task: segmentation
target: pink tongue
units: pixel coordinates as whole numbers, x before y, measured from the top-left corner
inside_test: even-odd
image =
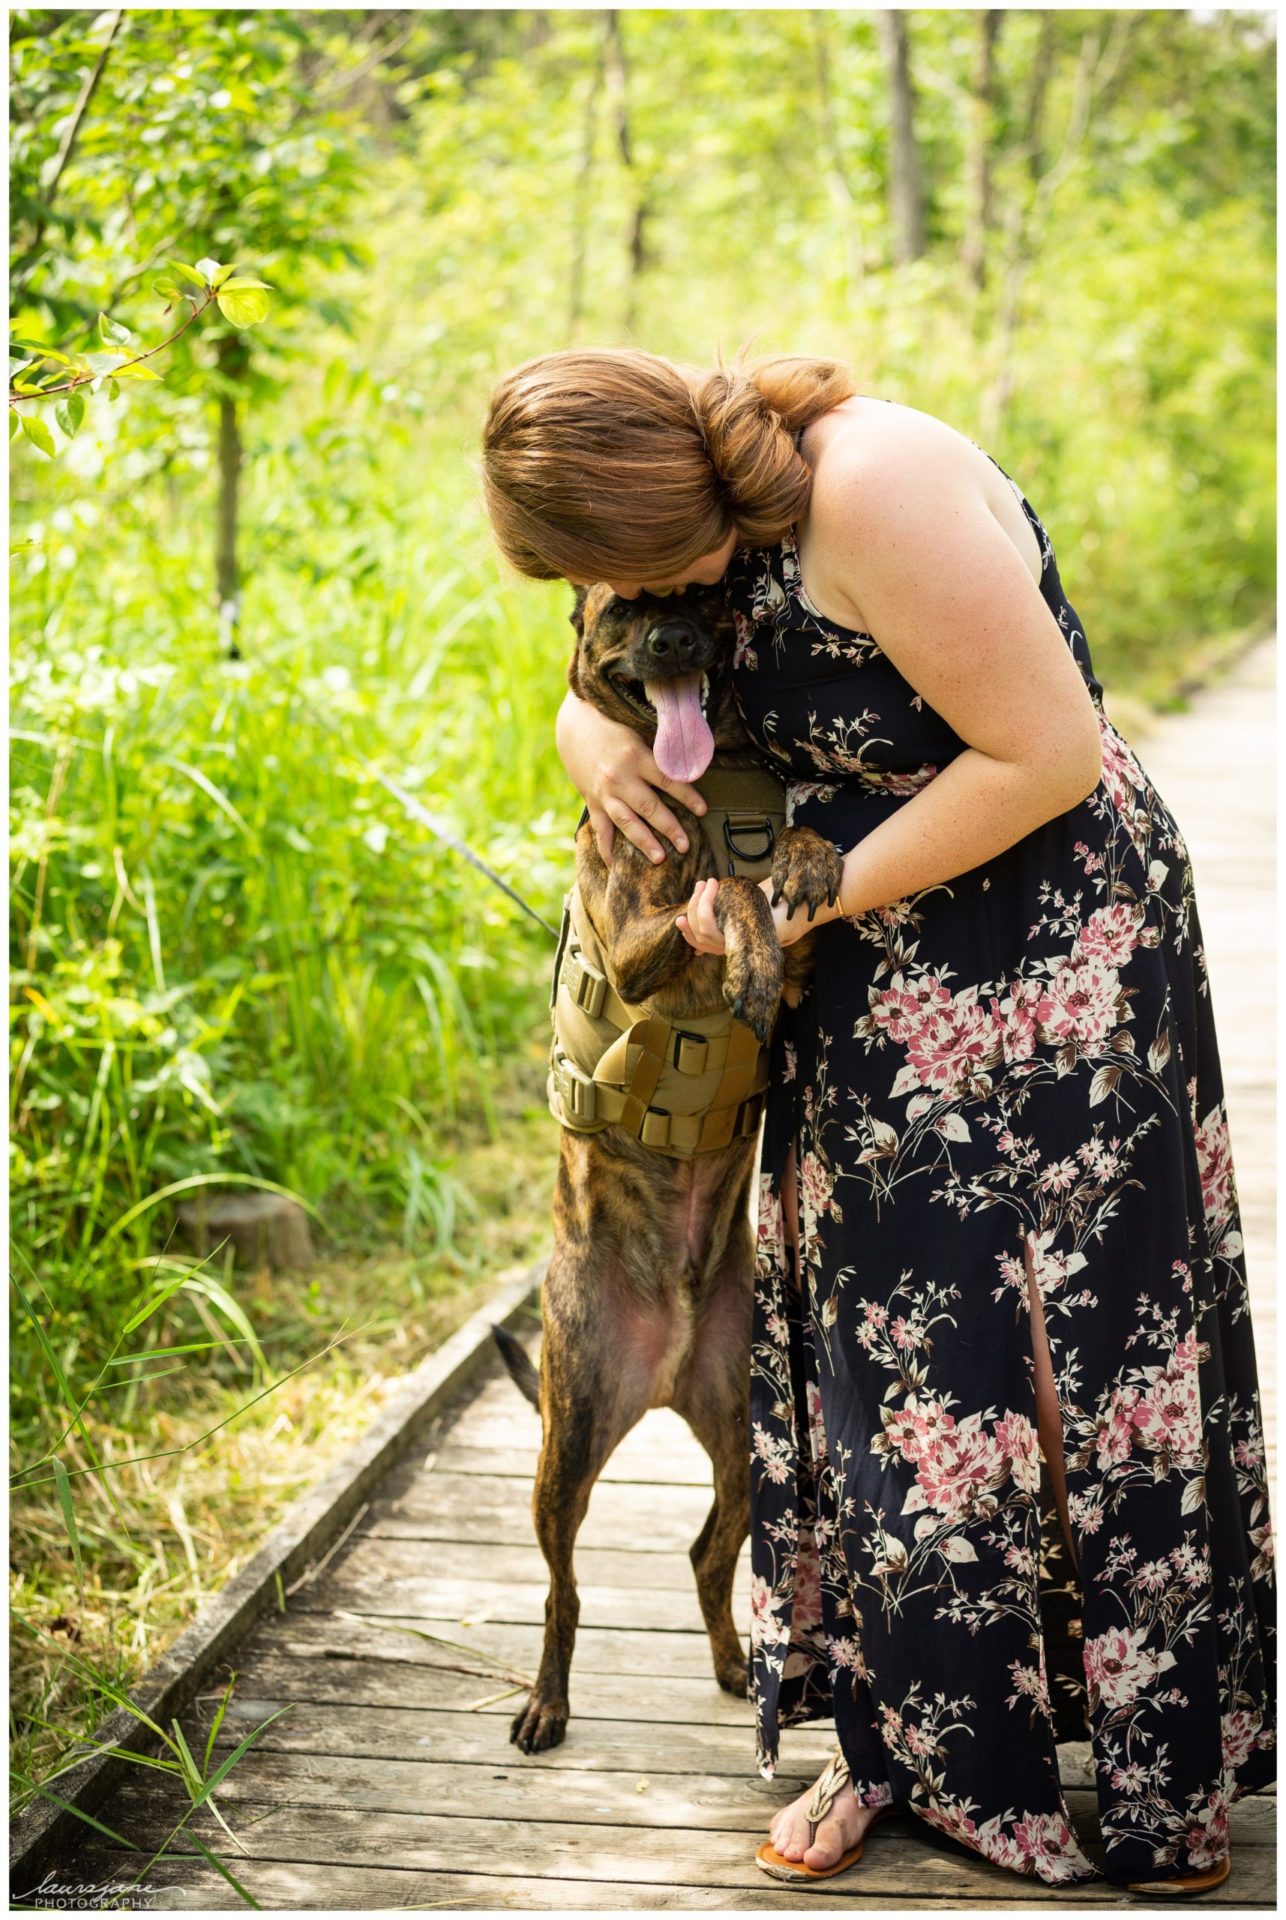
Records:
[[[714,751],[713,735],[701,710],[701,673],[696,673],[669,681],[645,683],[645,691],[657,714],[657,728],[653,750],[658,767],[668,778],[694,782],[706,771]]]

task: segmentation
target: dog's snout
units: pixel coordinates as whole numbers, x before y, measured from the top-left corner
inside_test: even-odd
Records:
[[[674,667],[685,665],[695,657],[700,643],[700,636],[696,628],[687,622],[676,620],[664,620],[651,629],[646,642],[648,654],[659,664]]]

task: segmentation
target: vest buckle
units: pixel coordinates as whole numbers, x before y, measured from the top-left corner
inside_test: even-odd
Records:
[[[602,1012],[607,984],[605,975],[589,965],[577,947],[568,947],[564,964],[564,979],[572,1002],[591,1019],[597,1019]]]
[[[596,1085],[593,1080],[564,1055],[559,1054],[553,1062],[552,1070],[555,1088],[561,1105],[574,1122],[584,1127],[593,1127],[597,1117]]]

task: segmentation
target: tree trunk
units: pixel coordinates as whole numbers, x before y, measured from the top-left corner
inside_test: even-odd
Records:
[[[605,70],[622,162],[626,171],[631,203],[627,239],[629,263],[624,324],[627,333],[633,333],[637,318],[639,282],[646,260],[645,225],[648,215],[646,187],[634,160],[628,110],[628,72],[621,33],[620,16],[616,9],[607,11],[604,50]]]
[[[995,106],[994,51],[1004,14],[991,8],[977,15],[978,36],[975,51],[967,163],[967,222],[962,244],[962,263],[966,279],[976,297],[986,286],[988,241],[993,222],[991,152]]]
[[[914,129],[914,95],[909,66],[909,43],[905,9],[877,11],[875,21],[885,61],[890,101],[889,169],[889,207],[894,265],[900,265],[921,257],[927,249],[922,169]]]
[[[249,364],[249,346],[239,334],[230,331],[221,336],[215,349],[219,379],[218,492],[216,520],[216,607],[221,638],[229,659],[241,658],[237,635],[240,607],[240,581],[238,557],[239,484],[243,453],[239,415],[239,392]]]
[[[1049,218],[1053,196],[1073,166],[1096,103],[1100,105],[1108,98],[1119,73],[1131,30],[1132,16],[1123,13],[1107,14],[1108,25],[1101,39],[1089,30],[1082,38],[1073,81],[1071,106],[1061,152],[1052,164],[1044,168],[1036,156],[1042,153],[1042,118],[1053,59],[1054,14],[1041,14],[1041,36],[1032,70],[1024,142],[1034,190],[1026,207],[1015,193],[1006,223],[1004,281],[993,336],[992,360],[997,370],[982,402],[979,438],[984,447],[998,442],[1013,389],[1014,342],[1017,335],[1022,287],[1033,254],[1028,235],[1041,232]]]
[[[865,268],[862,227],[856,201],[848,178],[830,84],[830,74],[833,58],[828,42],[826,25],[829,16],[819,10],[811,13],[817,90],[825,146],[828,157],[825,179],[840,225],[846,265],[846,298],[851,313],[862,286]]]
[[[584,310],[584,293],[591,183],[599,103],[605,73],[607,35],[606,31],[596,57],[586,101],[581,158],[576,184],[573,215],[572,254],[569,281],[568,338],[572,343],[577,339]]]

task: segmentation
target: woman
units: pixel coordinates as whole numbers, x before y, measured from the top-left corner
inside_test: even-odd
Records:
[[[791,816],[829,836],[845,856],[841,896],[818,935],[812,984],[776,1029],[763,1153],[752,1379],[752,1680],[762,1773],[772,1776],[780,1727],[834,1715],[839,1751],[815,1790],[778,1812],[758,1862],[804,1885],[852,1863],[879,1808],[906,1808],[995,1863],[1055,1884],[1094,1878],[1059,1787],[1056,1738],[1091,1737],[1108,1878],[1131,1888],[1200,1891],[1228,1875],[1228,1803],[1273,1779],[1273,1574],[1257,1373],[1217,1046],[1189,859],[1177,825],[1106,713],[1078,617],[1063,592],[1048,534],[1015,483],[969,439],[915,409],[861,395],[838,363],[783,356],[706,374],[636,350],[570,351],[527,362],[497,386],[485,432],[484,483],[499,548],[526,575],[610,584],[626,599],[724,580],[737,631],[734,688],[749,733],[783,768]],[[655,859],[683,836],[663,794],[703,811],[695,790],[665,776],[638,738],[568,695],[557,742],[607,858],[618,830]],[[721,951],[708,881],[676,917],[690,945]],[[783,945],[807,928],[774,911]]]

